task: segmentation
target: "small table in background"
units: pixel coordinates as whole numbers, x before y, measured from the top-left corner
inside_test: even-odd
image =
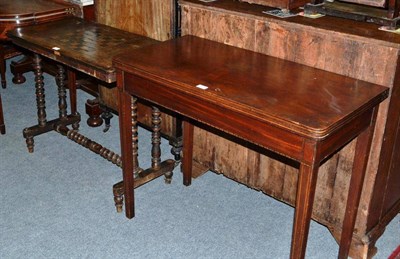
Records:
[[[43,24],[24,27],[9,31],[8,36],[14,44],[34,53],[34,68],[37,106],[38,124],[24,129],[23,133],[26,141],[29,152],[33,152],[34,146],[34,137],[41,134],[54,130],[103,157],[116,165],[121,167],[121,157],[115,153],[77,132],[80,120],[76,105],[76,70],[99,80],[103,84],[112,86],[116,80],[116,72],[112,62],[112,57],[126,51],[132,51],[141,47],[154,44],[158,41],[142,36],[78,18],[72,17],[61,20]],[[49,121],[47,119],[45,105],[45,91],[43,79],[42,62],[45,58],[57,62],[57,69],[56,82],[58,86],[59,104],[59,118]],[[169,180],[172,176],[171,172],[175,166],[175,160],[168,160],[166,166],[161,170],[144,171],[136,180],[140,185],[162,175],[166,175]],[[122,207],[122,189],[118,187],[114,189],[117,211]],[[71,113],[67,113],[66,89],[65,82],[66,70],[68,77],[68,86],[70,97]],[[72,129],[67,128],[72,123]]]

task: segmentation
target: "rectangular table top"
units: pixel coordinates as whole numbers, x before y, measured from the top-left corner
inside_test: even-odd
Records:
[[[147,45],[157,43],[158,41],[139,35],[100,24],[86,21],[76,17],[69,18],[49,23],[22,27],[8,32],[8,37],[17,45],[67,65],[101,80],[110,83],[115,81],[115,70],[112,64],[112,59],[115,55]]]
[[[282,128],[303,136],[316,139],[322,139],[342,126],[361,113],[375,106],[388,95],[388,88],[363,81],[354,79],[307,66],[207,40],[192,36],[186,36],[181,38],[142,48],[141,50],[123,54],[115,58],[115,66],[123,70],[152,80],[164,86],[197,98],[201,102],[207,102],[211,105],[216,105],[263,122]]]

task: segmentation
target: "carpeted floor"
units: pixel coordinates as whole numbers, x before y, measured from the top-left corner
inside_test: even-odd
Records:
[[[1,89],[6,122],[7,134],[0,136],[0,258],[192,258],[289,258],[293,208],[226,178],[210,172],[195,180],[190,187],[183,187],[180,171],[176,169],[172,184],[165,185],[162,177],[136,190],[136,218],[128,221],[123,214],[116,214],[113,203],[112,185],[121,180],[121,172],[119,168],[55,132],[35,137],[35,153],[28,154],[21,130],[36,123],[36,107],[32,73],[27,75],[27,82],[21,85],[12,85],[10,72],[7,76],[8,89]],[[338,247],[328,229],[312,221],[306,258],[337,258]],[[109,132],[104,134],[100,128],[88,128],[83,103],[90,96],[79,91],[79,109],[83,117],[80,132],[119,153],[118,118],[114,118]],[[378,251],[376,258],[387,258],[400,243],[400,214],[388,226],[385,233],[377,243]],[[56,93],[53,78],[45,75],[47,118],[52,119],[58,115]],[[143,167],[150,165],[150,150],[149,141],[142,141],[150,138],[149,133],[141,128],[139,132],[140,142],[140,162]],[[164,157],[173,157],[165,140],[162,147]]]

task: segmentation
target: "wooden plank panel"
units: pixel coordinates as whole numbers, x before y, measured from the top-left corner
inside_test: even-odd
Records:
[[[121,29],[162,41],[173,38],[174,15],[175,9],[174,0],[120,0],[116,1],[100,0],[95,0],[97,21],[104,24]]]

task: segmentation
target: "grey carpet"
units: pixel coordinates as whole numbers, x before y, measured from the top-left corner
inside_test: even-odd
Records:
[[[172,184],[167,186],[161,178],[136,189],[136,218],[128,221],[123,214],[117,214],[113,206],[112,185],[121,180],[121,170],[110,163],[57,133],[52,132],[35,138],[35,153],[28,154],[21,130],[36,123],[36,107],[32,73],[27,74],[27,82],[21,85],[12,85],[11,74],[7,73],[8,89],[1,89],[7,130],[7,135],[0,135],[0,258],[197,258],[289,258],[293,211],[291,207],[224,177],[210,172],[195,180],[190,187],[183,187],[180,171],[176,168]],[[306,258],[337,258],[338,246],[326,227],[312,221]],[[80,132],[119,153],[118,118],[114,117],[110,131],[104,134],[100,128],[89,128],[85,122],[84,102],[89,96],[79,90],[79,110],[83,117]],[[378,251],[376,258],[386,258],[400,244],[400,214],[387,227],[385,233],[377,243]],[[56,88],[52,77],[45,75],[47,113],[49,120],[57,116]],[[150,164],[149,133],[141,128],[140,133],[140,162],[143,167]],[[171,157],[168,144],[165,140],[162,146],[164,157]]]

